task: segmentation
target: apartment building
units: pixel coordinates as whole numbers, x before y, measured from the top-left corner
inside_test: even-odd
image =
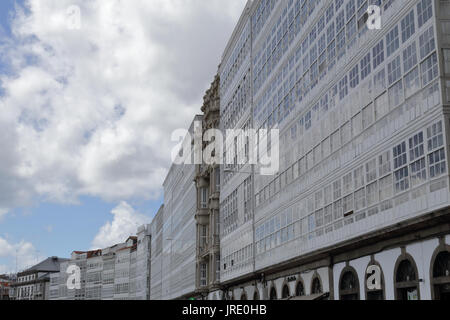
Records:
[[[14,289],[15,296],[13,300],[49,300],[50,292],[50,278],[52,274],[59,272],[60,264],[68,260],[58,257],[50,257],[45,260],[26,270],[18,273],[15,281],[11,285]]]
[[[59,276],[60,278],[60,272],[57,272],[50,274],[49,289],[49,295],[48,299],[51,300],[58,300],[60,296],[60,281]]]
[[[96,250],[88,252],[87,256],[86,269],[86,284],[85,300],[101,300],[102,296],[102,279],[103,265],[102,250]]]
[[[113,300],[114,296],[114,283],[115,275],[116,255],[116,251],[126,246],[124,243],[122,244],[118,244],[107,248],[102,250],[102,262],[103,266],[102,273],[102,287],[101,300]]]
[[[53,278],[57,278],[59,283],[58,288],[59,286],[59,292],[57,296],[55,292],[51,296],[51,300],[68,300],[69,298],[68,288],[67,286],[68,276],[69,276],[66,271],[67,271],[70,263],[70,259],[61,263],[59,273],[54,273]],[[52,279],[51,280],[51,290],[56,288],[52,288],[57,286],[55,285],[57,284],[52,284]]]
[[[130,236],[126,241],[104,249],[87,251],[73,251],[71,258],[61,262],[57,272],[51,274],[49,278],[49,292],[48,299],[53,300],[141,300],[150,299],[150,225],[145,225],[138,228],[138,236]],[[71,265],[77,265],[80,269],[80,289],[69,289],[67,284],[70,274],[66,272]]]
[[[116,251],[116,255],[114,277],[114,300],[130,300],[130,274],[132,258],[135,254],[137,247],[137,237],[132,236],[128,238],[125,243],[125,247],[121,248]],[[134,267],[136,262],[134,260]]]
[[[162,231],[160,240],[162,245],[161,260],[161,299],[166,300],[189,298],[196,294],[196,222],[197,196],[195,182],[196,169],[194,164],[195,142],[194,135],[202,134],[196,126],[201,126],[203,116],[195,116],[184,142],[184,146],[180,151],[180,155],[183,160],[181,164],[173,163],[164,182],[164,209],[162,213]]]
[[[131,249],[130,258],[129,281],[129,300],[135,300],[136,298],[136,288],[137,268],[137,243],[136,246],[133,251]]]
[[[450,2],[446,0],[254,0],[248,2],[224,51],[217,75],[205,95],[201,115],[194,118],[179,154],[183,162],[172,165],[164,182],[164,202],[150,225],[139,227],[136,237],[130,237],[125,243],[101,250],[73,253],[71,261],[60,261],[61,272],[47,275],[48,288],[39,297],[48,294],[55,299],[151,299],[270,300],[281,299],[310,300],[323,299],[346,300],[411,300],[448,299],[450,295],[450,191],[449,169],[450,131]],[[279,129],[280,169],[275,175],[261,175],[261,165],[252,163],[253,147],[245,131]],[[222,165],[197,165],[193,161],[206,146],[196,140],[212,128],[233,129],[239,133],[226,138]],[[81,290],[67,290],[67,268],[72,262],[81,268]],[[40,272],[19,274],[18,298],[29,299],[34,279],[27,278]],[[257,151],[265,140],[258,140]],[[382,23],[377,25],[378,12]]]
[[[240,43],[238,39],[247,39],[247,22],[251,24],[249,59],[253,107],[226,109],[247,68],[245,54],[231,54],[233,45],[228,46],[221,65],[221,127],[242,127],[246,121],[245,112],[249,108],[255,129],[280,129],[280,172],[273,176],[253,175],[255,200],[254,217],[247,226],[240,207],[245,202],[233,193],[249,171],[243,167],[223,177],[221,189],[222,234],[221,238],[222,282],[226,297],[237,299],[382,299],[421,299],[446,298],[449,294],[450,195],[449,188],[450,19],[450,2],[442,0],[340,0],[298,1],[254,0],[244,12],[229,43]],[[381,27],[373,28],[374,11],[368,12],[369,5],[377,5],[381,14]],[[250,250],[243,250],[248,243]]]
[[[197,240],[196,257],[196,283],[197,293],[202,295],[206,298],[209,293],[219,290],[220,276],[220,214],[219,210],[220,190],[220,162],[209,164],[204,163],[196,166],[196,177],[195,175],[197,198],[196,227]],[[204,103],[201,109],[203,113],[202,132],[203,137],[207,138],[209,130],[214,129],[219,129],[220,121],[220,106],[219,89],[220,81],[217,75],[204,97]],[[203,153],[207,152],[207,143],[203,143],[202,147]],[[213,150],[211,156],[215,156],[216,150]]]
[[[249,161],[250,147],[248,138],[243,135],[226,136],[223,159],[225,164],[222,168],[220,184],[220,243],[221,263],[220,276],[221,282],[227,283],[229,280],[239,278],[253,271],[254,251],[253,191],[254,175],[254,167]],[[251,60],[252,41],[251,36],[251,2],[249,1],[242,14],[223,55],[219,69],[220,81],[220,129],[225,132],[230,129],[237,130],[247,130],[253,128],[251,83],[252,79]],[[220,293],[210,295],[209,299],[232,299],[234,295],[224,296]]]
[[[150,226],[151,239],[151,243],[150,274],[150,300],[162,300],[162,278],[163,236],[163,223],[164,205],[162,205],[153,219]]]
[[[10,286],[12,282],[12,280],[10,276],[6,275],[0,275],[0,300],[10,300]]]
[[[136,253],[137,257],[136,266],[136,277],[135,281],[136,285],[135,294],[135,300],[150,300],[150,289],[151,247],[151,225],[144,225],[139,227],[137,231],[137,249]]]

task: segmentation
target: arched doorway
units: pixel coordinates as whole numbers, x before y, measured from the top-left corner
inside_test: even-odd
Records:
[[[311,294],[318,294],[323,293],[323,289],[322,286],[321,281],[318,275],[315,275],[312,281],[311,288]]]
[[[295,293],[296,296],[304,296],[305,294],[304,286],[301,280],[299,281],[298,282],[296,286]]]
[[[245,294],[245,290],[241,295],[241,296],[240,300],[244,301],[248,300],[247,297],[246,292]]]
[[[287,284],[286,283],[283,287],[282,292],[282,299],[286,299],[290,297],[290,292],[289,288]]]
[[[436,300],[450,300],[450,251],[441,251],[435,256],[432,267],[432,282],[433,298]]]
[[[270,291],[270,295],[269,296],[270,300],[277,300],[277,293],[275,287],[272,287]]]
[[[419,284],[418,273],[416,265],[413,259],[410,255],[404,254],[399,259],[396,264],[394,277],[395,285],[395,296],[396,300],[420,300]]]
[[[260,300],[259,293],[257,288],[255,288],[255,291],[253,296],[253,300]]]
[[[342,272],[339,284],[339,288],[340,300],[359,300],[360,298],[359,282],[357,274],[355,270],[351,267],[346,267]]]

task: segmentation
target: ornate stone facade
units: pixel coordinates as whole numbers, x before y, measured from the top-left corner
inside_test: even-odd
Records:
[[[220,193],[220,164],[210,165],[203,164],[196,166],[196,170],[197,206],[196,218],[197,234],[196,285],[198,293],[202,296],[218,288],[220,279],[220,242],[219,238],[220,232],[219,199]],[[209,89],[204,96],[204,103],[201,109],[204,115],[202,125],[203,135],[208,129],[219,128],[220,117],[219,76],[216,76]],[[207,146],[204,143],[203,149]]]

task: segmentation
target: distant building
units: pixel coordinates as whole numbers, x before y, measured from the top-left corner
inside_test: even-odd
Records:
[[[170,169],[164,183],[164,209],[162,213],[162,225],[158,232],[162,230],[161,239],[155,241],[162,241],[161,264],[161,294],[155,295],[156,299],[168,300],[189,298],[196,294],[196,242],[197,238],[196,233],[196,219],[195,221],[197,198],[197,194],[194,180],[196,171],[195,165],[186,161],[182,164],[173,164]],[[194,138],[195,126],[202,123],[202,116],[196,115],[189,129],[190,136]],[[183,150],[183,156],[189,157],[193,155],[189,150]],[[185,145],[194,146],[194,142],[190,140],[185,140]],[[153,222],[159,225],[161,216]]]
[[[150,264],[150,300],[162,300],[162,270],[163,248],[163,225],[164,205],[162,205],[153,219],[150,226],[151,238],[151,251]]]
[[[86,293],[85,300],[100,300],[102,296],[102,275],[103,265],[102,250],[97,250],[93,251],[90,251],[87,256],[86,273]]]
[[[6,275],[0,275],[0,300],[10,300],[10,289],[12,280],[10,276]]]
[[[131,257],[134,256],[137,249],[137,237],[129,237],[126,242],[126,246],[122,248],[117,250],[116,255],[115,265],[114,284],[114,300],[130,300],[130,268],[132,264]]]
[[[151,243],[151,229],[150,225],[144,225],[139,227],[137,231],[137,249],[136,253],[137,257],[136,265],[135,292],[135,300],[150,300],[150,285]]]
[[[50,275],[49,280],[49,292],[48,299],[53,300],[148,300],[150,297],[150,251],[151,247],[150,238],[150,225],[145,225],[138,228],[138,235],[129,237],[124,243],[120,243],[110,247],[99,250],[83,251],[73,251],[71,259],[64,261],[60,264],[59,272]],[[77,265],[80,269],[80,289],[69,289],[67,283],[69,275],[67,271],[70,265]]]
[[[59,272],[61,263],[69,260],[57,257],[50,257],[34,266],[24,271],[17,274],[17,280],[11,285],[14,289],[15,293],[15,300],[49,300],[50,294],[50,280],[51,274]]]

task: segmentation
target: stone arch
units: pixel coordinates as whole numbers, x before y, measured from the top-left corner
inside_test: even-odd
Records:
[[[247,297],[246,290],[244,289],[242,289],[242,292],[240,298],[241,301],[245,301],[248,300]]]
[[[281,297],[282,299],[286,299],[290,297],[291,295],[291,294],[288,282],[285,280],[282,285],[281,288]]]
[[[402,248],[402,254],[398,258],[395,265],[394,270],[394,275],[393,279],[394,283],[394,295],[396,300],[407,300],[409,295],[412,298],[416,298],[420,300],[420,296],[419,275],[417,266],[415,261],[413,257],[409,254]]]
[[[276,288],[274,284],[272,283],[271,287],[269,289],[269,300],[277,300],[278,298],[278,296]]]
[[[311,294],[314,294],[323,293],[323,285],[322,280],[319,274],[315,271],[312,277],[311,281],[311,285],[310,290]]]
[[[441,292],[444,287],[448,287],[450,283],[450,267],[448,261],[450,254],[450,245],[445,244],[445,238],[440,238],[440,243],[433,253],[430,263],[430,276],[431,296],[433,300],[439,300],[443,298],[442,296],[443,292]],[[446,270],[440,270],[436,268],[438,267],[437,263],[446,263],[448,264],[440,266]],[[447,292],[446,296],[450,294]]]
[[[305,291],[305,284],[301,275],[299,275],[296,282],[294,292],[296,297],[297,296],[304,296],[306,294]]]
[[[253,296],[253,300],[260,300],[259,288],[258,290],[257,286],[255,286],[255,290]]]
[[[355,269],[347,264],[347,265],[341,272],[339,283],[339,294],[340,300],[360,300],[360,287],[358,275]]]

